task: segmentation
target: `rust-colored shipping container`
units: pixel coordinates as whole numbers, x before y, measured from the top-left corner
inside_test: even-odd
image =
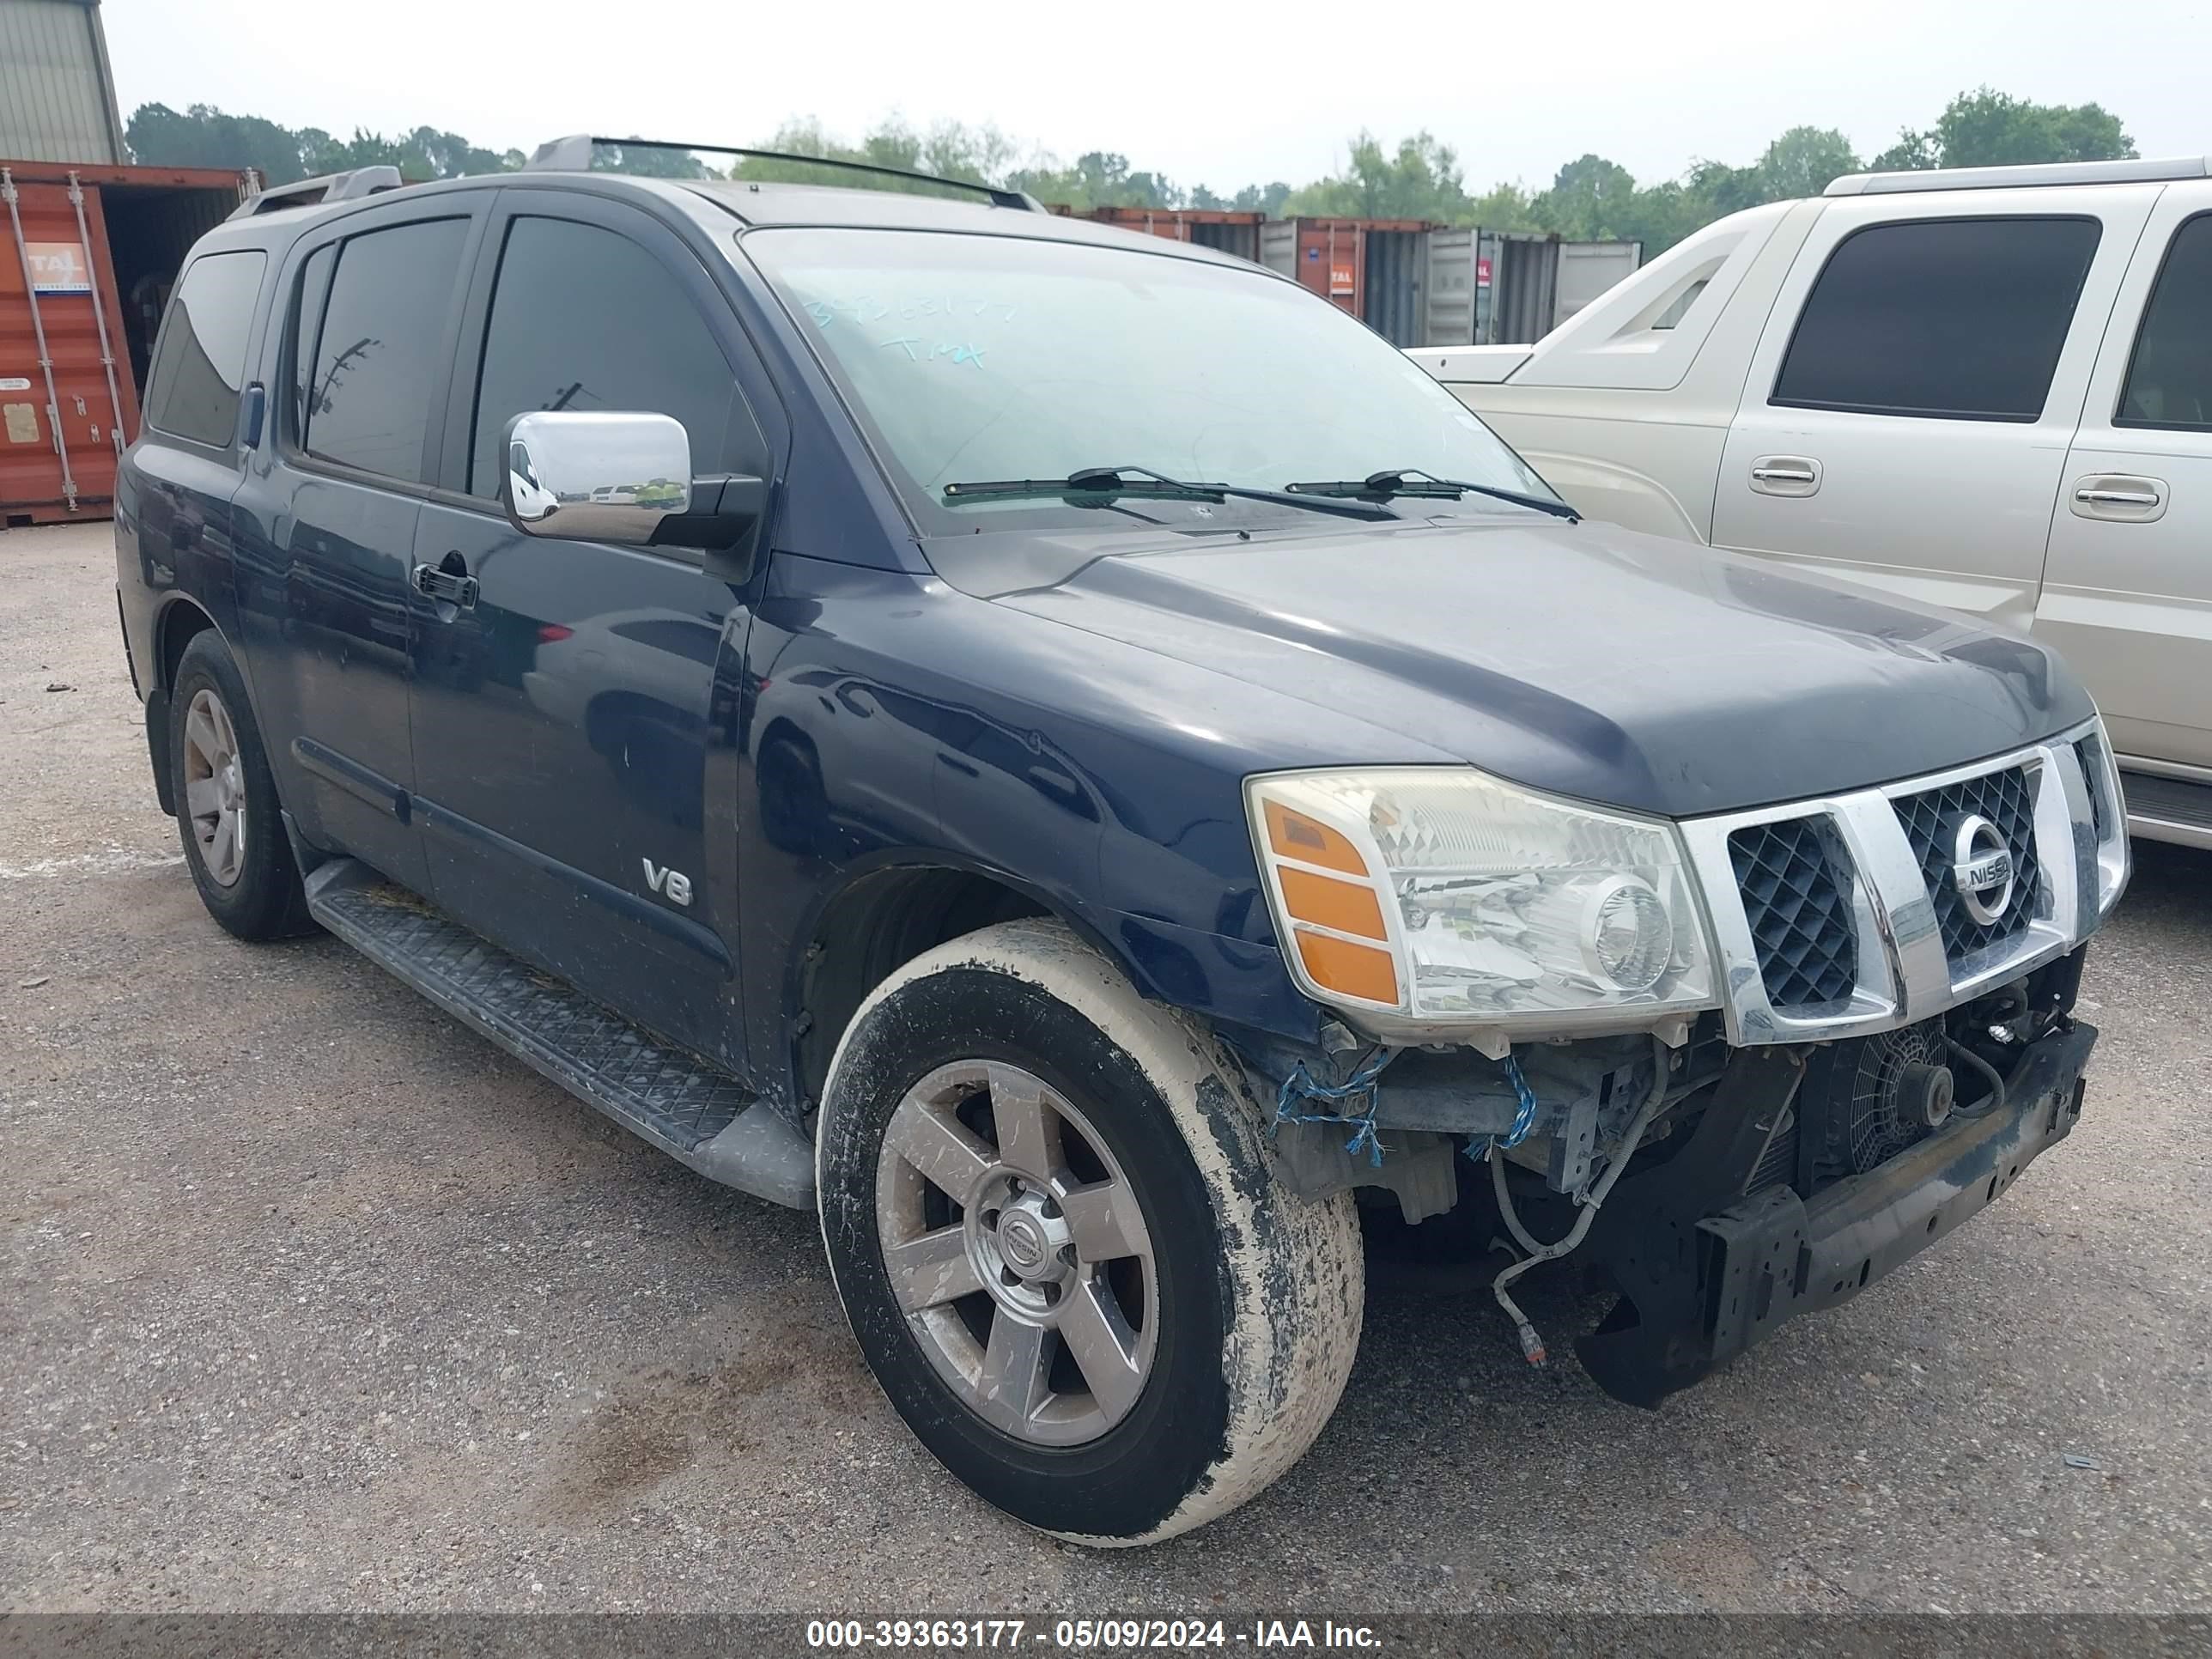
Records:
[[[1255,211],[1109,207],[1090,210],[1075,216],[1147,234],[1202,246],[1258,262],[1260,227],[1265,216]]]
[[[1408,246],[1409,239],[1420,239],[1432,228],[1427,221],[1382,220],[1302,216],[1267,222],[1258,228],[1261,263],[1323,295],[1354,316],[1369,320],[1370,243],[1395,250]]]
[[[251,176],[225,170],[97,166],[0,161],[0,527],[109,515],[118,456],[138,431],[139,398],[162,309],[191,245],[240,204]]]

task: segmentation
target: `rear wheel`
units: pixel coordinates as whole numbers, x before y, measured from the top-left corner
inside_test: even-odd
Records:
[[[218,634],[209,629],[194,636],[182,654],[171,690],[169,758],[185,856],[204,905],[220,925],[242,939],[262,940],[311,931],[301,883],[284,830],[273,781],[240,672]]]
[[[1334,1410],[1357,1346],[1363,1303],[1359,1234],[1349,1197],[1302,1200],[1274,1179],[1242,1074],[1207,1034],[1136,994],[1104,960],[1055,923],[1024,920],[986,929],[925,954],[872,993],[845,1034],[826,1086],[817,1165],[824,1237],[840,1294],[866,1357],[894,1406],[929,1449],[979,1495],[1033,1526],[1096,1543],[1137,1543],[1188,1530],[1249,1498],[1304,1452]]]

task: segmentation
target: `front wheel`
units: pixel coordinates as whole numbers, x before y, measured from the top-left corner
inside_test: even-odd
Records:
[[[1035,1527],[1091,1543],[1133,1545],[1187,1531],[1254,1497],[1306,1450],[1334,1411],[1357,1347],[1364,1295],[1358,1230],[1349,1195],[1315,1202],[1292,1194],[1269,1170],[1260,1114],[1230,1056],[1192,1023],[1140,998],[1109,963],[1058,924],[1029,920],[988,928],[917,957],[872,994],[843,1036],[825,1089],[817,1161],[823,1234],[839,1293],[866,1358],[896,1410],[933,1455],[985,1499]]]

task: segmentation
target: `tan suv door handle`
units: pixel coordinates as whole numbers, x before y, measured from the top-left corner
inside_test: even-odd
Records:
[[[1752,488],[1760,493],[1785,496],[1808,496],[1817,492],[1821,480],[1821,465],[1817,460],[1799,456],[1769,455],[1754,458],[1750,468]]]
[[[2162,517],[2166,507],[2167,485],[2161,480],[2130,475],[2098,474],[2076,479],[2072,490],[2071,510],[2076,516],[2125,522],[2149,522]]]

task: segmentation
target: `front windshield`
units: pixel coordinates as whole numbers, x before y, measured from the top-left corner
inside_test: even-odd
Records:
[[[1132,249],[1006,236],[796,227],[753,231],[744,240],[861,421],[926,534],[1094,522],[1099,511],[1056,497],[946,501],[947,483],[1060,478],[1085,467],[1143,467],[1182,480],[1264,489],[1412,470],[1553,499],[1553,492],[1511,450],[1418,366],[1330,303],[1265,273]],[[1528,510],[1471,494],[1456,500],[1399,500],[1401,514],[1526,514]],[[1240,523],[1302,518],[1298,507],[1232,499],[1203,515]],[[1112,501],[1113,516],[1146,517],[1193,528],[1189,507],[1122,495]]]

